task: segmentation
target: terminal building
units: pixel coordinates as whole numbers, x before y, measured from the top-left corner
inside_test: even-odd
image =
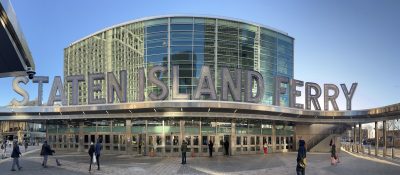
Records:
[[[67,76],[103,72],[113,72],[119,77],[120,70],[127,70],[127,102],[138,102],[138,70],[145,67],[145,72],[156,65],[168,67],[167,73],[159,75],[159,79],[168,84],[169,92],[173,91],[172,68],[175,64],[179,66],[179,93],[189,94],[189,101],[193,99],[194,92],[200,76],[202,65],[209,65],[217,96],[221,95],[221,81],[217,76],[223,66],[231,69],[256,70],[262,74],[266,91],[260,104],[272,105],[274,77],[278,75],[293,78],[293,47],[294,39],[286,33],[261,25],[232,19],[198,16],[181,16],[177,15],[145,18],[114,26],[98,32],[73,43],[65,49],[64,66],[64,84],[70,104],[72,87],[65,81]],[[179,147],[182,139],[186,140],[193,154],[208,155],[207,145],[210,139],[214,142],[217,155],[222,153],[222,144],[226,140],[232,144],[231,151],[237,154],[246,154],[259,152],[261,143],[266,142],[280,151],[287,151],[293,149],[293,124],[289,122],[278,122],[273,126],[277,128],[274,139],[272,133],[272,120],[247,119],[219,116],[208,117],[198,113],[198,115],[167,115],[160,117],[139,116],[134,118],[110,119],[93,119],[84,121],[85,128],[89,126],[84,134],[84,144],[86,149],[90,141],[101,136],[106,146],[106,150],[121,151],[131,150],[137,151],[138,144],[145,144],[149,150],[161,155],[179,154]],[[79,87],[79,105],[88,105],[87,83],[83,82]],[[160,91],[158,87],[146,81],[145,101],[150,101],[148,94],[154,91]],[[288,106],[289,99],[287,95],[282,97],[282,106]],[[102,91],[94,95],[98,97],[106,97],[107,91]],[[48,132],[51,138],[57,137],[60,133]],[[132,148],[127,148],[125,143],[129,140],[133,143]],[[174,100],[171,92],[165,100]],[[105,90],[107,85],[104,80],[101,84]],[[127,125],[129,132],[129,139],[126,138]],[[178,110],[187,111],[183,106]]]
[[[308,150],[322,151],[325,146],[320,146],[334,138],[339,138],[345,131],[365,123],[390,120],[398,116],[400,109],[398,104],[384,107],[364,110],[326,111],[293,108],[290,104],[293,99],[290,95],[289,84],[282,84],[286,92],[277,97],[276,92],[276,77],[294,79],[294,38],[284,32],[259,24],[229,18],[206,16],[170,15],[145,18],[131,21],[104,29],[74,42],[64,49],[64,71],[63,90],[67,104],[56,106],[25,106],[0,108],[0,120],[2,128],[9,126],[6,122],[23,122],[37,126],[38,130],[45,130],[46,138],[54,149],[73,151],[87,151],[91,142],[101,141],[105,152],[137,155],[162,156],[180,156],[180,144],[185,140],[192,156],[208,156],[208,141],[214,142],[214,154],[222,155],[224,151],[223,142],[229,142],[229,155],[261,154],[266,144],[270,152],[286,152],[296,150],[296,144],[299,139],[305,139]],[[258,88],[264,87],[260,100],[253,102],[245,101],[246,96],[233,97],[232,89],[226,99],[222,99],[224,82],[221,78],[225,67],[234,75],[238,69],[258,72],[263,79],[262,84],[258,84],[252,80],[249,86],[239,88],[239,95],[250,91],[251,96],[258,93]],[[122,84],[121,73],[126,70],[126,101],[119,98],[109,100],[110,92],[114,97],[114,91],[108,91],[107,77],[103,74],[111,71]],[[206,65],[209,69],[210,75],[205,86],[215,87],[215,99],[212,92],[195,99],[197,91],[204,86],[200,81]],[[76,91],[68,77],[84,75],[84,81],[79,83]],[[153,100],[151,93],[160,94],[168,92],[162,100]],[[155,76],[156,80],[140,79],[141,72],[147,76]],[[150,70],[158,65],[166,69],[155,73]],[[103,104],[93,104],[92,99],[106,99]],[[104,77],[100,79],[89,79],[94,73]],[[185,99],[177,99],[173,94],[185,94]],[[165,90],[159,84],[153,82],[160,82],[165,85]],[[246,77],[243,70],[240,77]],[[97,85],[93,91],[93,83]],[[75,92],[79,92],[75,100]],[[247,81],[242,78],[243,84]],[[238,76],[232,78],[237,80]]]

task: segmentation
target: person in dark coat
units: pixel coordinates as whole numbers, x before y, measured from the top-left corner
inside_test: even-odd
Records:
[[[182,143],[181,147],[182,159],[182,163],[180,164],[186,164],[186,159],[187,145],[186,141],[184,140]]]
[[[208,145],[209,151],[209,157],[212,157],[213,148],[213,144],[214,145],[212,141],[210,140]]]
[[[297,164],[296,169],[297,175],[305,175],[305,166],[301,166],[304,165],[304,161],[306,157],[306,154],[305,141],[301,139],[300,141],[299,139],[299,146],[297,158]]]
[[[331,159],[332,159],[334,160],[330,162],[332,162],[332,165],[336,165],[338,157],[337,159],[336,148],[336,146],[334,142],[331,146]]]
[[[47,164],[48,156],[50,155],[52,156],[55,152],[56,151],[52,150],[50,146],[47,142],[48,141],[44,141],[44,145],[43,143],[40,155],[43,156],[43,160],[42,165],[44,168],[47,168]],[[61,165],[57,158],[56,157],[56,162],[57,166],[61,166]]]
[[[19,165],[19,158],[21,154],[17,141],[14,141],[13,148],[11,156],[13,158],[13,162],[11,171],[16,171],[14,167],[15,167],[16,164],[19,171],[20,170],[23,168]]]
[[[227,139],[224,143],[224,145],[225,151],[227,156],[229,156],[229,143]]]
[[[1,148],[2,152],[1,150],[2,154],[2,158],[1,156],[2,159],[6,158],[6,152],[7,144],[7,140],[4,139],[2,145],[1,143]]]
[[[102,145],[100,141],[102,140],[98,139],[96,144],[95,147],[95,154],[98,167],[98,170],[100,170],[100,160],[99,160],[102,148]]]
[[[91,167],[93,162],[93,157],[95,153],[95,147],[92,141],[89,149],[88,152],[88,153],[90,157],[90,162],[89,171],[91,171]]]

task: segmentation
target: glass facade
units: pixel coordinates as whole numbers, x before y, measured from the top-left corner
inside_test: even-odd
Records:
[[[165,83],[172,92],[172,66],[179,65],[179,92],[190,94],[191,100],[199,78],[201,67],[205,65],[209,66],[212,74],[218,97],[219,98],[221,83],[219,79],[220,67],[227,67],[231,70],[238,68],[245,70],[255,70],[260,72],[264,78],[265,88],[265,93],[262,100],[262,104],[273,104],[274,79],[276,75],[293,78],[293,38],[285,34],[257,25],[232,20],[206,17],[189,17],[171,16],[138,21],[114,27],[97,33],[72,44],[65,49],[64,62],[64,76],[77,75],[86,75],[92,73],[114,72],[118,79],[120,70],[128,70],[128,102],[137,101],[138,78],[137,69],[144,67],[146,74],[151,67],[159,65],[168,67],[168,72],[158,74],[157,77]],[[87,104],[87,81],[79,84],[79,104]],[[159,92],[159,88],[150,82],[146,82],[145,96],[147,101],[149,92]],[[71,103],[71,83],[64,82],[69,104]],[[289,95],[281,95],[281,106],[289,106]],[[95,97],[106,98],[105,90],[95,93]],[[95,80],[102,85],[102,89],[106,89],[105,81]],[[167,100],[172,100],[172,93],[169,93]],[[209,97],[201,97],[206,100]]]
[[[257,154],[261,153],[266,143],[271,151],[276,152],[284,152],[294,150],[293,146],[294,128],[282,122],[274,124],[270,121],[266,120],[246,119],[241,120],[237,119],[188,117],[164,118],[152,118],[116,119],[92,119],[70,120],[51,120],[47,121],[47,139],[54,149],[86,151],[89,147],[91,142],[99,141],[103,144],[104,152],[117,153],[139,154],[151,156],[179,156],[181,143],[185,140],[188,145],[189,152],[194,156],[205,156],[209,155],[208,144],[211,140],[214,144],[214,155],[223,155],[224,151],[224,142],[228,141],[231,145],[230,150],[231,154],[237,155],[244,154]]]

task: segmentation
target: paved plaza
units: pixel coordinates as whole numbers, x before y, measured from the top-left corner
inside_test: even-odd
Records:
[[[49,159],[49,168],[42,168],[41,163],[42,158],[39,155],[39,150],[35,149],[29,151],[22,156],[20,163],[23,168],[21,171],[10,172],[12,162],[11,159],[0,160],[0,175],[23,174],[30,175],[34,174],[47,175],[82,174],[109,174],[115,175],[122,174],[220,174],[241,174],[245,175],[260,174],[295,174],[295,165],[296,153],[276,153],[265,156],[261,155],[252,155],[232,156],[228,157],[222,156],[217,156],[212,158],[202,157],[188,158],[186,165],[181,165],[179,157],[136,157],[125,155],[116,155],[106,154],[101,157],[101,170],[99,171],[94,167],[91,173],[88,172],[88,166],[89,156],[85,153],[77,153],[57,152],[57,157],[61,160],[62,166],[57,167],[54,159]],[[400,171],[400,161],[383,160],[381,158],[367,157],[363,155],[348,153],[342,151],[340,154],[341,163],[336,166],[331,166],[330,161],[329,154],[323,153],[308,153],[307,157],[309,164],[306,171],[307,174],[341,175],[368,174],[374,175],[379,174],[398,174]]]

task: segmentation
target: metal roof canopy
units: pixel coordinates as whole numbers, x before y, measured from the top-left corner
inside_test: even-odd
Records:
[[[0,43],[0,78],[4,77],[19,76],[26,76],[27,74],[28,66],[34,70],[35,68],[34,62],[27,44],[23,34],[18,23],[15,13],[11,4],[8,0],[0,0]]]
[[[383,107],[362,110],[340,111],[316,111],[260,104],[239,102],[219,101],[195,100],[173,100],[169,101],[153,101],[126,103],[90,105],[68,106],[34,106],[6,107],[0,108],[0,120],[32,120],[73,119],[98,118],[122,118],[153,117],[201,117],[232,118],[255,119],[262,119],[280,121],[296,122],[315,123],[366,123],[400,118],[400,103]]]

